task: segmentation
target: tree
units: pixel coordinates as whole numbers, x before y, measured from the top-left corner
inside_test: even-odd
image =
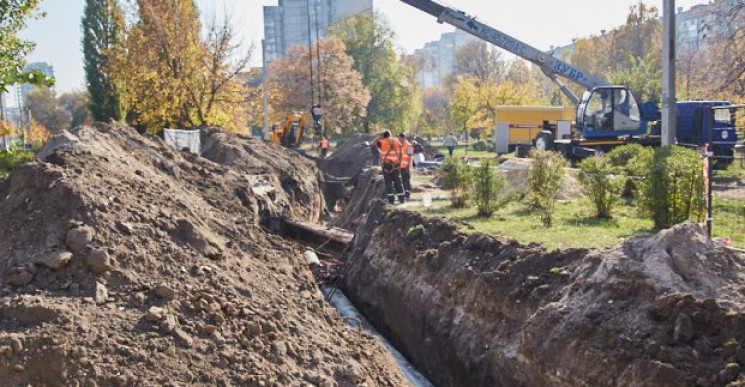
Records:
[[[367,115],[361,118],[361,125],[365,132],[385,127],[406,129],[413,126],[419,117],[420,107],[420,99],[417,87],[411,87],[415,84],[413,67],[409,64],[398,60],[394,47],[394,33],[378,13],[372,15],[364,13],[343,20],[332,27],[332,34],[341,39],[345,46],[347,54],[354,58],[354,69],[361,74],[363,83],[372,95],[367,107]]]
[[[36,11],[39,0],[2,0],[0,4],[0,92],[7,92],[9,86],[19,83],[25,83],[40,86],[50,86],[54,84],[54,78],[48,76],[37,70],[24,71],[26,55],[32,51],[34,44],[17,36],[18,32],[24,28],[28,19],[42,17],[43,13]]]
[[[123,112],[120,96],[119,87],[111,76],[110,68],[113,56],[122,55],[126,42],[124,16],[119,4],[118,0],[86,0],[84,15],[81,22],[83,33],[82,43],[84,58],[84,68],[87,84],[87,89],[90,95],[90,110],[97,121],[122,120]]]
[[[70,114],[71,120],[70,127],[77,127],[87,122],[91,118],[92,114],[89,108],[91,106],[90,97],[87,91],[73,91],[60,95],[57,99],[57,105]]]
[[[625,24],[600,36],[576,40],[574,52],[571,57],[571,63],[577,64],[581,69],[605,79],[620,81],[633,81],[634,85],[622,84],[630,87],[633,93],[639,98],[641,93],[653,100],[659,100],[655,84],[661,82],[661,34],[662,28],[657,8],[641,2],[631,7]],[[569,85],[576,94],[585,91],[580,87],[574,85]]]
[[[70,128],[72,117],[70,113],[57,104],[56,98],[53,90],[49,88],[43,88],[31,91],[26,95],[25,106],[28,108],[33,119],[52,133],[57,133]]]
[[[504,78],[506,71],[506,65],[502,57],[501,53],[494,49],[490,49],[486,42],[480,41],[474,41],[466,44],[459,48],[456,53],[456,73],[460,75],[465,75],[472,76],[479,80],[480,85],[487,82],[498,82]]]
[[[320,70],[313,76],[318,76],[318,88],[323,92],[322,105],[325,111],[324,122],[327,128],[339,133],[352,131],[357,120],[366,115],[366,108],[371,98],[369,92],[362,83],[361,75],[353,69],[352,58],[346,54],[344,45],[339,38],[332,38],[325,40],[320,40],[311,54],[312,59],[318,58],[318,54],[315,50],[320,50],[321,65],[313,67]],[[310,103],[311,85],[308,67],[309,60],[307,46],[296,46],[290,48],[286,54],[272,63],[269,68],[271,76],[269,82],[270,93],[273,97],[271,102],[272,110],[280,114],[286,114],[296,110],[308,111]]]
[[[462,131],[466,131],[470,128],[482,126],[476,113],[477,113],[479,106],[478,90],[476,86],[476,81],[474,78],[465,76],[458,76],[455,82],[449,106],[450,119],[453,124]]]
[[[234,130],[245,121],[245,103],[246,89],[239,79],[249,62],[253,50],[242,51],[235,39],[236,35],[228,17],[221,23],[213,21],[206,29],[205,38],[199,37],[202,27],[196,7],[192,0],[137,0],[139,21],[128,32],[126,56],[116,59],[113,68],[117,83],[123,85],[122,101],[127,111],[128,120],[142,130],[157,131],[167,127],[187,128],[212,125],[225,126]]]

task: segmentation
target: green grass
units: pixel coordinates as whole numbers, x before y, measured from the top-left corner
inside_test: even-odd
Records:
[[[523,202],[513,202],[504,209],[496,213],[490,218],[477,218],[475,208],[455,209],[449,207],[448,197],[433,197],[433,206],[428,208],[419,205],[411,209],[433,217],[442,217],[465,222],[471,225],[472,229],[465,225],[461,228],[466,232],[477,232],[502,236],[525,243],[537,242],[550,249],[561,248],[587,248],[612,246],[629,237],[640,233],[653,232],[653,222],[638,215],[636,207],[622,203],[616,207],[614,219],[596,219],[591,216],[593,206],[586,200],[570,201],[557,203],[554,215],[554,225],[547,229],[542,225],[539,212]]]
[[[4,151],[0,151],[0,179],[4,179],[13,167],[24,162],[31,161],[34,157],[34,153],[31,151],[17,150],[12,152],[8,152],[3,150]]]

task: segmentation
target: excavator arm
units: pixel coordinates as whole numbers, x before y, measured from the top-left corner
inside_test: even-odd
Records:
[[[481,22],[463,12],[437,3],[429,0],[400,0],[405,3],[436,17],[439,23],[446,23],[503,49],[538,66],[549,78],[553,80],[568,97],[577,105],[581,101],[558,77],[564,78],[590,89],[600,86],[610,86],[610,83],[592,74],[588,73],[554,57],[550,54],[539,50],[525,43]]]

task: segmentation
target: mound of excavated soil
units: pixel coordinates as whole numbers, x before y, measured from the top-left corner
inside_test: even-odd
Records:
[[[370,164],[372,156],[371,155],[370,146],[365,143],[373,140],[374,136],[370,134],[354,134],[343,142],[341,146],[334,150],[330,157],[323,159],[317,161],[319,167],[323,172],[336,178],[349,179],[354,177],[359,174],[364,167]]]
[[[343,228],[349,230],[355,230],[364,219],[373,201],[384,197],[385,186],[383,176],[379,167],[364,169],[354,182],[354,188],[344,202],[341,213],[331,222],[334,226]]]
[[[515,192],[527,193],[528,188],[527,184],[528,178],[528,174],[531,164],[531,159],[524,159],[512,158],[499,165],[498,170],[506,179],[509,184]],[[584,190],[576,176],[576,170],[567,168],[556,199],[563,200],[573,200],[584,196]]]
[[[0,378],[2,385],[306,385],[398,385],[406,384],[379,343],[347,327],[314,286],[298,246],[266,231],[259,224],[273,216],[285,215],[312,222],[318,218],[323,199],[314,178],[319,172],[305,158],[283,149],[217,130],[205,131],[205,158],[170,149],[155,136],[141,136],[125,127],[101,125],[55,136],[37,156],[41,161],[17,167],[7,180],[0,181]]]
[[[379,201],[361,225],[346,256],[349,268],[345,281],[348,295],[376,326],[384,332],[435,384],[443,386],[482,385],[570,386],[579,385],[721,386],[733,381],[745,382],[740,370],[745,363],[745,258],[710,242],[697,224],[683,224],[654,236],[633,237],[617,247],[595,250],[573,250],[549,252],[536,245],[523,245],[480,234],[460,235],[455,225],[402,211],[384,211]]]

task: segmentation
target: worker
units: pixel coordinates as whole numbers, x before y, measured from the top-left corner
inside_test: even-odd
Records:
[[[380,152],[380,159],[384,180],[386,197],[389,204],[394,204],[396,194],[400,203],[404,203],[405,198],[399,171],[401,160],[401,146],[400,142],[392,138],[389,130],[385,130],[380,139],[376,141],[378,147]]]
[[[320,147],[320,157],[321,159],[325,159],[327,155],[327,152],[329,147],[329,143],[325,136],[321,136]]]
[[[411,192],[411,178],[410,167],[413,160],[413,147],[404,134],[400,132],[398,139],[401,146],[401,154],[400,175],[405,199],[409,201]]]
[[[452,157],[453,155],[454,150],[457,145],[457,139],[451,131],[448,136],[445,139],[444,144],[447,148],[449,153],[449,156]]]

